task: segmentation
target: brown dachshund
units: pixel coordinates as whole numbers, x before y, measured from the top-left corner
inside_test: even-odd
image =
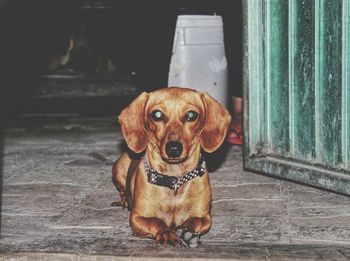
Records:
[[[207,94],[184,88],[173,87],[161,89],[150,93],[142,93],[126,108],[122,111],[119,120],[127,145],[133,152],[138,153],[145,152],[135,159],[128,153],[123,153],[113,166],[113,177],[121,198],[119,204],[130,209],[130,224],[134,235],[152,238],[161,244],[168,245],[178,245],[197,246],[199,237],[207,233],[211,226],[211,191],[208,173],[204,161],[201,156],[201,149],[209,153],[213,152],[220,147],[225,137],[231,118],[227,110]]]

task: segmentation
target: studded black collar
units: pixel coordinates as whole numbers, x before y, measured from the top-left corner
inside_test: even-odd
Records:
[[[202,157],[201,157],[199,162],[197,168],[187,173],[180,177],[170,176],[159,173],[153,168],[148,160],[147,155],[148,154],[145,154],[144,159],[144,163],[145,171],[148,177],[148,182],[155,185],[167,187],[175,191],[175,194],[179,188],[186,183],[191,180],[199,176],[199,177],[203,176],[206,170],[206,163],[203,159]]]

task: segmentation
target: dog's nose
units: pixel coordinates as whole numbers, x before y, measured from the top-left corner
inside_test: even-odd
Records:
[[[166,145],[166,151],[167,155],[171,158],[176,158],[180,156],[182,152],[183,148],[183,145],[178,141],[169,141]]]

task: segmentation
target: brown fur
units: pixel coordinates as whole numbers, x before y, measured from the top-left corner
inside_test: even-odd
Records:
[[[174,87],[161,89],[150,93],[142,93],[126,108],[122,112],[119,119],[124,137],[129,148],[136,153],[146,151],[149,161],[154,169],[163,174],[179,177],[196,168],[200,157],[201,148],[210,153],[216,150],[223,142],[231,118],[227,110],[207,94],[188,89]],[[135,161],[131,159],[129,153],[123,153],[113,166],[113,174],[121,199],[121,204],[131,210],[130,219],[130,224],[134,235],[153,238],[162,244],[176,244],[180,240],[175,233],[176,229],[183,228],[200,235],[206,234],[209,230],[211,225],[211,191],[208,173],[196,178],[181,186],[176,194],[171,189],[148,183],[144,168],[143,158]],[[170,162],[166,152],[165,145],[170,140],[180,141],[183,146],[183,150],[176,162]],[[161,110],[165,115],[164,120],[157,122],[153,121],[150,115],[155,108]],[[184,121],[185,113],[191,110],[196,111],[199,115],[197,120],[192,122]]]

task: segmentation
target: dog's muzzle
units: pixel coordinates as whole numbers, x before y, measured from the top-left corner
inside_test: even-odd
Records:
[[[178,158],[181,154],[183,150],[183,145],[178,141],[169,141],[166,145],[166,152],[170,159],[171,158]]]

